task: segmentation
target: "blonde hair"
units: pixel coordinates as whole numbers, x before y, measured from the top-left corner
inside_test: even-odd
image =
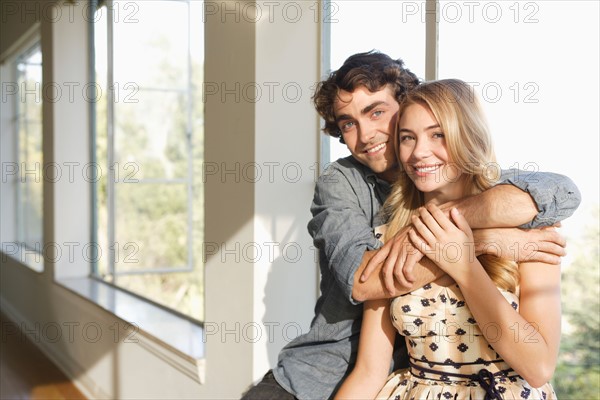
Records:
[[[424,83],[408,93],[402,102],[398,114],[398,120],[409,105],[418,104],[426,107],[431,111],[445,136],[448,154],[454,166],[467,177],[465,195],[474,195],[491,187],[500,178],[500,170],[497,165],[487,122],[480,104],[475,94],[468,84],[455,78]],[[398,147],[396,144],[396,155],[400,168],[399,178],[394,184],[390,195],[384,205],[383,210],[388,220],[388,226],[385,237],[387,239],[409,224],[411,216],[424,204],[423,193],[416,188],[399,161]],[[515,293],[518,282],[518,269],[515,262],[489,255],[482,255],[477,257],[490,277],[498,287]]]

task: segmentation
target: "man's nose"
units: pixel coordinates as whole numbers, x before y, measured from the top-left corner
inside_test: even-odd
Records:
[[[370,143],[376,135],[377,130],[375,125],[367,123],[362,123],[364,124],[360,124],[359,133],[359,140],[363,143]]]

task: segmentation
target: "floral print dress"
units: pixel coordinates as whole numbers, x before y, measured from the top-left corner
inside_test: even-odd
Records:
[[[396,298],[392,301],[390,312],[394,326],[406,338],[410,361],[410,368],[394,372],[378,395],[377,399],[407,400],[412,399],[549,399],[557,399],[549,382],[540,388],[533,388],[506,364],[483,336],[482,329],[490,338],[500,334],[499,328],[491,324],[480,328],[474,319],[457,284],[446,277],[405,295]],[[500,290],[508,302],[517,310],[519,305],[518,295]]]

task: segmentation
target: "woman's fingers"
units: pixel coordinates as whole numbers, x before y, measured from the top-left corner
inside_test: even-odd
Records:
[[[419,216],[413,215],[412,219],[412,223],[415,229],[423,240],[427,243],[428,246],[433,246],[437,241],[436,237],[424,222]]]
[[[435,221],[440,228],[446,231],[448,231],[455,228],[455,226],[452,222],[440,208],[433,204],[429,204],[425,206],[429,212],[435,220]]]
[[[472,231],[468,223],[462,214],[455,208],[450,209],[450,214],[457,227],[468,236],[472,238]]]
[[[409,232],[409,236],[415,248],[417,249],[424,254],[426,254],[431,251],[432,247],[431,248],[418,232],[414,230],[410,230]]]
[[[427,205],[429,206],[419,208],[419,216],[423,222],[427,227],[436,237],[440,237],[444,232],[444,228],[439,224],[431,213],[429,209],[433,205]]]

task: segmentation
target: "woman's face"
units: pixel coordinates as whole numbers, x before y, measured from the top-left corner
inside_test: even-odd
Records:
[[[428,107],[417,103],[407,106],[401,114],[398,127],[399,149],[400,162],[417,189],[425,193],[425,202],[436,199],[440,202],[452,200],[461,196],[462,185],[457,184],[461,175],[459,169],[452,163],[447,150],[445,135]]]

